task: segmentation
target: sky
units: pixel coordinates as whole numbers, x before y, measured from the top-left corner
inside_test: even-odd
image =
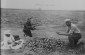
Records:
[[[1,0],[1,8],[9,8],[22,9],[37,9],[50,10],[85,10],[85,0]]]

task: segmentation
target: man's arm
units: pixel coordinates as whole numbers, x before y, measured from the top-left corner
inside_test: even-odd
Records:
[[[25,24],[24,23],[24,28],[27,29],[31,29],[33,27],[31,25]]]
[[[67,28],[66,34],[67,33],[69,33],[70,29],[71,28]]]
[[[59,35],[63,35],[68,36],[71,34],[67,33],[63,33],[55,32]]]
[[[67,29],[66,33],[62,33],[56,32],[58,35],[62,35],[69,36],[70,34],[69,35],[70,28],[67,27]]]

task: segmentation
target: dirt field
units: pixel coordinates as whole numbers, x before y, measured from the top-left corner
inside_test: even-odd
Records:
[[[58,11],[54,12],[55,11],[51,12],[47,11],[43,11],[43,13],[40,11],[31,11],[30,15],[28,10],[28,14],[27,12],[26,14],[27,9],[26,11],[25,9],[22,13],[20,10],[9,10],[11,9],[5,10],[3,8],[2,15],[2,25],[1,32],[4,33],[2,32],[6,30],[10,30],[13,32],[11,32],[13,35],[16,34],[20,36],[20,38],[25,39],[23,35],[22,28],[23,30],[23,23],[24,23],[26,18],[32,15],[35,16],[39,17],[38,18],[37,20],[39,20],[34,22],[39,24],[38,25],[37,27],[36,25],[36,30],[32,30],[32,33],[33,37],[42,37],[60,39],[65,41],[68,42],[68,37],[66,36],[60,36],[56,34],[57,31],[61,32],[65,32],[66,31],[66,27],[64,25],[64,19],[67,17],[73,18],[74,17],[83,18],[83,21],[81,19],[80,21],[81,25],[80,23],[79,27],[81,30],[82,34],[82,38],[79,43],[80,43],[77,48],[73,49],[74,50],[69,51],[69,47],[68,47],[64,50],[60,52],[61,51],[57,50],[56,51],[49,54],[41,54],[35,53],[31,51],[30,52],[28,48],[24,48],[26,49],[22,52],[19,51],[21,50],[15,50],[14,53],[8,53],[11,51],[2,51],[2,55],[85,55],[85,44],[81,44],[84,43],[85,43],[85,35],[84,37],[85,33],[85,27],[84,29],[85,24],[84,26],[85,21],[84,23],[85,17],[83,16],[85,13],[84,11],[84,13],[82,12],[77,12],[79,11],[74,12],[74,13],[70,11],[70,12],[63,11],[59,12]],[[79,20],[78,22],[73,22],[75,23],[79,23]],[[32,22],[36,19],[35,17]],[[3,38],[3,35],[0,36]],[[75,21],[77,19],[73,20]],[[4,19],[5,18],[7,19]],[[44,19],[46,20],[43,20]],[[82,21],[82,24],[81,22]]]

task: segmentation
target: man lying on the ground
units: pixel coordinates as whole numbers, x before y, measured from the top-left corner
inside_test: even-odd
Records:
[[[10,32],[10,30],[6,30],[3,34],[3,41],[1,43],[1,48],[4,49],[9,49],[10,47],[8,46],[12,46],[11,45],[14,41],[14,39]]]
[[[21,39],[20,40],[19,35],[13,35],[9,32],[11,31],[7,31],[5,32],[4,33],[4,39],[1,43],[1,49],[19,49],[21,46],[22,48],[22,45],[24,42],[25,41]],[[16,48],[16,47],[17,47],[18,48]]]

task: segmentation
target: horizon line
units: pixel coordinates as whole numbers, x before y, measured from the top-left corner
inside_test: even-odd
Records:
[[[20,8],[0,8],[3,9],[13,9],[24,10],[56,10],[60,11],[58,10],[63,11],[85,11],[85,10],[77,10],[73,9],[75,10],[71,9],[73,10],[65,9],[45,9],[39,8],[35,9],[29,8],[30,9]]]

